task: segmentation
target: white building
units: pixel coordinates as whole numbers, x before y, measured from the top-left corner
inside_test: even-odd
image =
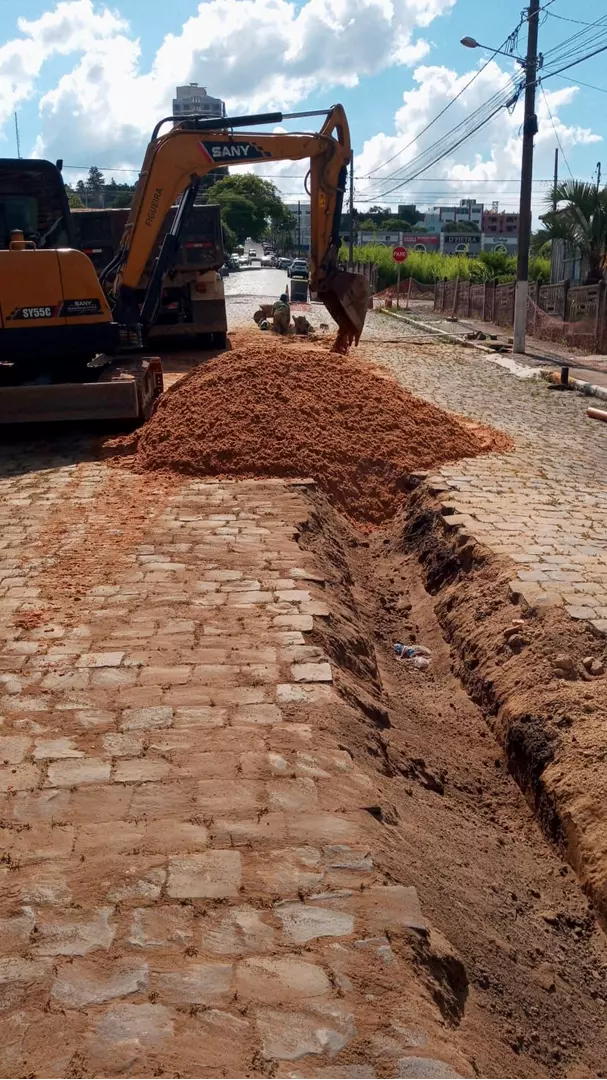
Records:
[[[471,222],[477,225],[479,232],[482,228],[484,205],[481,203],[477,203],[475,199],[461,199],[458,205],[440,205],[428,208],[424,215],[424,219],[422,223],[427,230],[438,234],[447,222]]]
[[[304,200],[294,203],[286,204],[288,209],[294,217],[295,221],[293,228],[293,236],[294,250],[302,254],[309,251],[311,235],[310,203]]]
[[[209,118],[226,116],[225,101],[208,95],[206,88],[194,82],[184,86],[177,86],[176,95],[173,101],[173,117],[199,115]]]

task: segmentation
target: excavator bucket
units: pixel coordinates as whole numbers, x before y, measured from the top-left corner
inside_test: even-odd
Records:
[[[338,326],[338,342],[344,347],[359,341],[364,325],[370,294],[369,282],[361,274],[345,271],[335,271],[323,284],[322,291],[319,291],[319,297]]]

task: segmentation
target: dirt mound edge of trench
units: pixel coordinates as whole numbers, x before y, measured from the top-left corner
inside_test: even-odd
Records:
[[[456,655],[456,672],[473,700],[481,706],[494,735],[505,750],[511,771],[533,807],[544,832],[569,861],[597,909],[603,928],[607,927],[607,777],[603,765],[607,752],[607,675],[591,678],[584,667],[583,658],[594,657],[607,670],[607,641],[587,626],[573,620],[559,607],[540,609],[521,601],[520,606],[514,604],[509,589],[512,566],[444,521],[439,500],[423,482],[409,499],[397,545],[401,551],[415,553],[423,570],[426,589],[433,596],[437,618]],[[566,678],[559,665],[564,658],[569,666]]]
[[[445,463],[484,453],[505,451],[513,445],[507,435],[492,428],[471,423],[407,392],[396,381],[357,357],[339,355],[309,344],[265,338],[248,342],[192,370],[163,396],[152,418],[131,438],[106,441],[103,454],[140,471],[161,471],[212,477],[313,477],[338,508],[360,525],[377,526],[391,519],[404,503],[411,473],[436,469]]]

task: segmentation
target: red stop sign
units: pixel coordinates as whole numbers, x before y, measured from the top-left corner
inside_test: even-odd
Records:
[[[393,250],[393,260],[397,263],[401,263],[405,261],[408,256],[408,252],[406,247],[400,246],[396,246]]]

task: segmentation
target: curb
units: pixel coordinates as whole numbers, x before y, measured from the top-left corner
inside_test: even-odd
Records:
[[[379,313],[405,322],[410,325],[420,328],[430,333],[444,338],[453,343],[480,351],[486,355],[493,355],[493,350],[490,349],[477,342],[469,341],[417,319],[393,312],[390,309],[380,308]]]

